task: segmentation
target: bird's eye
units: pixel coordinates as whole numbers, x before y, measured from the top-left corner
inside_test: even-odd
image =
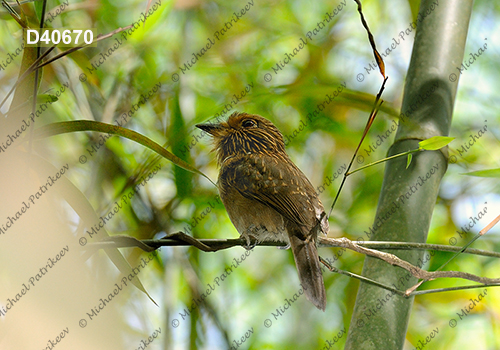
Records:
[[[243,121],[242,126],[247,128],[251,127],[255,127],[257,125],[255,121],[250,119],[246,119],[248,120]]]

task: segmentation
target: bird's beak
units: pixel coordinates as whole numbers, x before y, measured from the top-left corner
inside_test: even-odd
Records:
[[[210,123],[206,123],[204,124],[200,124],[194,125],[198,128],[212,135],[214,135],[217,131],[221,130],[221,125],[219,124]]]

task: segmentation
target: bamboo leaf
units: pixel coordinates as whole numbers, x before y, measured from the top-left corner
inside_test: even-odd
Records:
[[[451,137],[439,136],[435,136],[428,139],[419,142],[419,149],[422,150],[437,150],[447,145],[456,138]]]
[[[115,125],[95,121],[83,120],[71,121],[48,124],[40,128],[35,131],[35,139],[43,138],[66,133],[82,131],[95,131],[118,135],[136,142],[154,151],[172,162],[176,165],[184,169],[202,176],[209,180],[211,183],[215,184],[209,177],[188,163],[168,151],[160,145],[147,137],[132,130]]]
[[[480,177],[499,178],[500,178],[500,168],[495,168],[497,169],[492,169],[476,171],[472,172],[464,173],[461,175],[473,176]]]

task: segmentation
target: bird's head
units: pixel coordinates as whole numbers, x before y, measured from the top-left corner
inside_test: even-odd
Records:
[[[261,116],[235,112],[231,114],[226,122],[216,123],[197,124],[196,126],[210,134],[214,139],[219,165],[228,157],[240,154],[258,153],[270,155],[285,154],[285,148],[283,136],[273,123]]]

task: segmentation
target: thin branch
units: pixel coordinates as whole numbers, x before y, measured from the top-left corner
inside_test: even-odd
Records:
[[[133,24],[132,24],[125,27],[120,27],[108,33],[103,35],[99,34],[96,38],[96,39],[91,42],[93,43],[83,45],[81,46],[74,47],[60,53],[46,61],[34,68],[34,69],[38,69],[55,61],[62,57],[63,57],[73,52],[89,46],[102,40],[109,38],[114,35],[125,30],[127,30],[133,27]]]
[[[27,77],[35,70],[34,67],[45,57],[56,47],[54,46],[53,46],[49,48],[28,67],[28,69],[19,77],[14,85],[9,91],[8,93],[0,103],[0,109],[3,105],[21,82]],[[0,116],[4,116],[4,114],[0,112]]]
[[[403,291],[384,284],[350,272],[342,270],[332,266],[326,261],[320,257],[321,262],[332,272],[348,276],[349,277],[357,279],[364,283],[367,283],[393,292],[394,293],[407,298],[417,295],[422,295],[427,294],[461,290],[474,289],[488,287],[495,287],[500,286],[500,284],[496,284],[484,285],[485,284],[475,285],[459,286],[455,287],[443,288],[431,289],[419,291],[412,290],[409,294],[408,291]]]
[[[348,176],[366,168],[370,167],[389,160],[404,156],[424,150],[420,149],[414,149],[416,150],[412,150],[402,153],[398,154],[385,158],[379,160],[369,164],[367,164],[350,172],[349,172],[345,175]]]
[[[380,250],[428,250],[453,253],[462,251],[463,247],[457,247],[448,245],[432,244],[425,243],[407,242],[399,242],[385,241],[381,242],[375,241],[365,241],[363,242],[356,242],[357,244],[366,248],[370,248]],[[470,248],[466,248],[463,252],[468,254],[491,257],[500,258],[500,252],[490,251],[480,249]],[[324,245],[320,244],[320,247],[328,247],[331,245]]]
[[[392,254],[371,249],[364,247],[360,243],[354,242],[346,238],[327,238],[319,237],[318,240],[321,245],[328,244],[332,247],[341,247],[355,251],[381,260],[393,265],[404,269],[408,271],[415,277],[422,280],[419,284],[409,289],[404,293],[409,297],[422,282],[432,280],[439,278],[460,278],[480,283],[486,285],[500,285],[500,278],[490,278],[478,276],[469,273],[456,271],[426,271],[403,260]],[[222,240],[197,240],[180,232],[160,240],[149,240],[137,241],[153,249],[166,245],[189,245],[193,245],[193,241],[198,241],[195,245],[201,250],[213,252],[235,246],[246,246],[246,241],[240,239]],[[127,242],[121,239],[117,242],[111,242],[112,245],[118,243],[115,247],[130,245],[130,240]],[[265,242],[258,245],[269,245],[280,246],[285,244],[276,244],[276,242]],[[258,242],[250,242],[255,246]],[[101,245],[109,242],[100,242]],[[171,241],[166,244],[167,239]]]
[[[333,267],[325,260],[320,257],[320,261],[332,272],[341,274],[390,291],[404,297],[434,293],[477,288],[500,286],[500,279],[493,279],[477,276],[467,273],[452,271],[437,271],[431,272],[423,270],[391,254],[370,249],[366,246],[375,247],[379,249],[395,249],[402,250],[409,249],[447,251],[452,252],[463,251],[464,248],[420,243],[390,242],[353,242],[346,238],[335,239],[318,237],[320,247],[343,247],[385,261],[390,264],[407,270],[414,276],[423,280],[419,283],[403,292],[392,287],[356,274]],[[98,249],[132,247],[137,247],[146,251],[151,251],[162,246],[193,246],[205,252],[213,252],[238,246],[247,247],[247,241],[242,239],[197,239],[180,232],[158,239],[139,240],[128,236],[114,236],[100,242],[87,244],[85,256],[88,257]],[[478,285],[473,285],[415,291],[423,282],[437,278],[460,278],[482,283]],[[471,248],[462,252],[493,257],[499,258],[500,254]],[[283,243],[270,241],[259,242],[251,241],[251,245],[268,246],[287,246]]]
[[[489,224],[484,228],[474,237],[465,245],[458,251],[447,261],[439,267],[436,271],[440,271],[441,270],[450,262],[462,253],[471,245],[478,239],[488,232],[490,229],[500,221],[500,215],[496,218]],[[421,284],[425,282],[423,279],[422,281],[420,281],[412,287],[407,290],[407,292],[412,292],[418,288]]]
[[[346,248],[384,261],[394,266],[397,266],[410,272],[413,276],[426,281],[433,280],[439,278],[460,278],[484,284],[500,284],[500,278],[490,278],[477,276],[469,273],[456,271],[426,271],[403,260],[392,254],[386,253],[362,247],[346,238],[332,239],[334,238],[324,238],[321,240],[326,240],[331,241],[332,244],[338,244],[338,246]],[[407,295],[409,295],[413,290],[407,290]]]
[[[401,296],[408,297],[405,292],[400,290],[376,281],[367,278],[363,276],[339,269],[329,264],[327,261],[320,257],[320,261],[332,272],[344,275],[353,278],[357,279],[365,283],[367,283],[390,291]]]
[[[386,80],[387,82],[388,77],[385,77],[381,87],[377,95],[371,112],[366,125],[362,136],[360,141],[344,174],[342,181],[332,204],[329,212],[328,217],[330,217],[334,207],[339,197],[341,191],[344,185],[348,175],[349,171],[350,170],[358,152],[370,128],[373,123],[380,108],[384,101],[380,101],[380,98],[385,88]]]
[[[44,66],[49,64],[73,52],[89,46],[97,42],[108,38],[122,31],[130,29],[134,25],[132,24],[125,27],[121,27],[115,30],[104,35],[98,35],[92,43],[76,47],[74,47],[62,52],[51,58],[46,61],[39,64],[41,60],[47,56],[57,45],[51,47],[34,62],[28,68],[18,79],[14,85],[5,97],[0,104],[0,109],[8,98],[19,84],[28,76],[34,71],[39,69]],[[4,114],[0,113],[0,117]]]
[[[461,286],[445,288],[432,289],[419,291],[415,291],[411,292],[410,296],[421,295],[435,293],[453,291],[462,290],[473,289],[489,287],[499,287],[500,285],[500,284],[490,284],[488,285],[482,284],[478,285],[473,285]]]
[[[39,82],[42,70],[35,70],[35,79],[33,92],[32,111],[32,115],[35,115],[38,94]],[[40,30],[44,28],[44,20],[47,4],[47,0],[43,0],[40,18]],[[31,155],[32,151],[33,139],[34,128],[31,128],[29,136],[29,142],[28,151]],[[41,47],[40,44],[37,48],[37,56],[36,54],[37,60],[41,55]]]
[[[429,250],[454,253],[462,250],[462,247],[424,243],[406,242],[396,242],[386,241],[382,242],[372,241],[355,241],[356,244],[362,247],[380,250]],[[247,241],[237,238],[235,239],[194,239],[209,249],[205,250],[214,252],[239,246],[246,247]],[[192,246],[192,243],[174,238],[179,234],[175,233],[160,239],[147,239],[139,241],[150,247],[156,249],[163,246]],[[87,244],[89,249],[114,248],[127,248],[139,246],[136,244],[130,244],[130,242],[115,240],[114,237],[123,237],[114,235],[110,240],[92,243]],[[500,252],[489,251],[472,248],[467,248],[463,253],[496,258],[500,258]],[[329,241],[324,241],[322,237],[318,237],[318,246],[321,248],[331,248],[338,247],[337,243],[333,244]],[[271,241],[263,241],[256,244],[259,246],[268,246],[285,247],[286,243]]]

